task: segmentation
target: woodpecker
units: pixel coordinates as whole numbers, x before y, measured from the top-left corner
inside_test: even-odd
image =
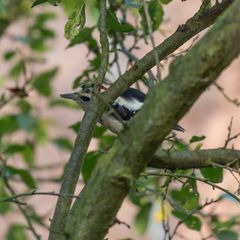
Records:
[[[119,133],[124,127],[123,123],[128,123],[131,119],[140,109],[144,103],[145,98],[145,94],[139,90],[130,87],[120,96],[116,99],[112,105],[112,109],[109,111],[104,113],[99,121],[103,125],[115,133]],[[80,87],[80,91],[78,92],[63,94],[60,95],[61,97],[71,99],[75,101],[82,107],[85,112],[87,109],[93,93],[93,85],[85,84]],[[177,124],[174,130],[184,132],[185,130],[184,128]]]

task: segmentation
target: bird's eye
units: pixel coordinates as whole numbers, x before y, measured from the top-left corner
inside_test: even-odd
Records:
[[[85,94],[86,93],[90,93],[90,89],[89,88],[85,88],[87,89],[84,89]]]
[[[85,102],[91,101],[90,100],[90,98],[85,96],[81,96],[81,99]]]

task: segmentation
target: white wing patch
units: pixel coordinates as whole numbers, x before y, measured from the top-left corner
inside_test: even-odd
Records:
[[[118,103],[118,104],[127,108],[132,111],[137,111],[142,107],[143,103],[139,101],[138,101],[135,99],[131,99],[127,100],[121,97],[118,97],[115,101],[114,103]]]

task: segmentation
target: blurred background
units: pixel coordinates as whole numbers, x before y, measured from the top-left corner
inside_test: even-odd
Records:
[[[1,132],[2,142],[1,152],[5,151],[5,156],[8,164],[17,168],[31,169],[32,174],[38,183],[36,191],[45,192],[58,192],[63,169],[70,156],[70,150],[74,141],[76,134],[70,126],[81,120],[83,114],[79,107],[71,103],[65,103],[72,106],[65,107],[57,102],[60,100],[59,94],[73,91],[72,88],[73,82],[88,66],[88,50],[85,45],[77,45],[67,49],[69,42],[64,36],[64,26],[67,20],[67,8],[55,7],[46,4],[35,7],[24,17],[22,17],[10,24],[0,39],[0,93],[8,99],[14,91],[21,91],[18,88],[26,84],[27,92],[26,101],[31,103],[31,111],[35,117],[42,119],[38,123],[39,128],[34,134],[38,136],[33,156],[25,148],[24,153],[9,150],[9,145],[25,141],[24,145],[32,144],[32,131],[20,132],[12,135],[4,136]],[[191,109],[179,123],[186,129],[186,133],[177,133],[177,137],[187,144],[193,135],[206,137],[202,142],[202,149],[220,148],[224,146],[228,133],[228,128],[232,118],[232,136],[240,131],[240,115],[239,108],[234,104],[226,100],[222,92],[215,86],[211,86],[197,101]],[[160,198],[151,199],[152,203],[147,216],[148,224],[144,232],[141,228],[141,224],[146,226],[146,221],[136,223],[136,216],[139,212],[139,208],[131,201],[125,200],[118,214],[118,219],[131,226],[131,228],[122,224],[118,224],[112,227],[107,238],[111,240],[122,239],[161,240],[163,235],[163,220],[167,217],[171,207],[161,202]],[[175,0],[164,6],[164,17],[160,29],[154,33],[154,37],[156,45],[160,43],[196,12],[201,4],[201,0],[193,0],[185,1]],[[49,220],[52,216],[57,198],[53,196],[37,195],[23,199],[39,216],[34,216],[40,223],[35,227],[43,239],[47,239],[48,232],[46,228],[49,224]],[[24,239],[19,237],[19,233],[24,234],[17,227],[26,224],[18,209],[11,203],[11,211],[3,210],[0,216],[0,239]],[[223,89],[224,93],[232,99],[240,99],[240,61],[239,56],[221,75],[217,82]],[[240,214],[239,204],[227,198],[219,203],[204,208],[204,212],[208,214],[214,211],[223,219]],[[40,36],[36,29],[32,29],[33,33],[29,32],[29,28],[34,25],[34,17],[44,14],[48,14],[47,20],[39,20],[37,28],[43,23],[46,28],[46,46],[42,46],[32,42],[33,46],[29,48],[26,43],[26,35]],[[203,239],[211,234],[208,223],[203,220],[202,224],[201,233],[191,229],[183,224],[179,227],[178,234],[172,239]],[[0,108],[0,118],[12,114],[17,114],[19,110],[29,108],[28,104],[22,102],[16,107],[16,99],[13,99]],[[51,89],[39,87],[38,91],[33,90],[25,82],[33,76],[47,77],[52,75],[51,84]],[[205,184],[198,183],[198,189],[202,193],[200,201],[204,202],[219,196],[223,193]],[[224,180],[221,186],[226,187],[230,192],[235,192],[238,187],[239,175],[237,175],[238,180],[230,173],[226,171],[224,175]],[[151,45],[142,40],[138,44],[138,49],[134,50],[134,54],[139,58],[143,56],[151,49]],[[13,179],[13,187],[17,193],[26,192],[26,188],[17,180],[20,175]],[[96,21],[96,17],[88,8],[87,13],[87,25],[91,26]],[[125,56],[119,55],[119,62],[122,73],[128,68]],[[168,74],[168,65],[171,59],[162,61],[162,79]],[[113,66],[108,77],[113,82],[118,76],[117,67]],[[198,39],[194,38],[179,49],[177,53],[185,51]],[[240,139],[234,139],[227,147],[236,149],[240,148]],[[93,151],[98,148],[99,140],[94,137],[88,151]],[[176,218],[170,217],[169,224],[171,229],[178,222]],[[30,124],[22,127],[31,128],[31,124],[37,124],[31,119],[22,118]],[[161,209],[164,205],[166,216],[161,215]],[[76,194],[81,190],[82,184],[80,180]],[[147,92],[147,87],[140,85],[142,91]],[[27,233],[28,239],[34,239],[31,233]],[[19,70],[21,65],[24,59],[24,70]],[[9,232],[14,228],[18,236]],[[48,95],[52,97],[51,101],[44,99]],[[38,81],[35,77],[35,87],[38,87]],[[4,150],[6,143],[8,144],[8,151]],[[131,40],[125,44],[131,47]],[[18,160],[23,157],[26,161]],[[240,232],[239,226],[235,231]],[[216,239],[212,236],[207,239]],[[9,208],[6,204],[3,208]]]

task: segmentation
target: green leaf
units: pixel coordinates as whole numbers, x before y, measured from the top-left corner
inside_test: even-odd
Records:
[[[79,121],[69,126],[70,130],[71,129],[76,133],[77,133],[80,127],[81,122]]]
[[[47,97],[51,95],[52,94],[52,90],[51,83],[56,74],[58,70],[57,68],[54,68],[46,72],[44,72],[37,76],[32,80],[32,83],[34,87],[38,92],[40,94]]]
[[[37,15],[34,24],[29,27],[28,30],[27,37],[24,42],[26,44],[30,46],[30,48],[36,51],[41,52],[46,51],[48,48],[47,44],[49,39],[50,39],[54,38],[55,34],[55,32],[50,29],[45,26],[47,26],[46,23],[47,21],[55,18],[55,14],[49,12],[45,12]]]
[[[8,230],[8,232],[6,236],[6,240],[27,240],[28,238],[26,232],[26,227],[24,225],[16,224],[12,224]]]
[[[112,141],[112,136],[106,136],[103,137],[103,134],[107,131],[105,130],[107,129],[102,126],[98,126],[98,124],[95,128],[95,129],[92,136],[94,138],[100,139],[104,138],[106,139],[101,141],[103,141],[103,144],[107,144],[109,141],[112,142],[111,139]],[[76,133],[78,132],[81,122],[77,122],[75,123],[68,127],[70,128]],[[109,139],[108,137],[109,137],[111,138]]]
[[[92,33],[94,29],[94,27],[90,28],[86,27],[87,28],[83,28],[81,32],[75,36],[74,37],[71,41],[69,45],[66,47],[71,47],[75,45],[90,41],[92,39],[93,41],[92,34]]]
[[[62,1],[60,0],[48,0],[48,2],[54,6],[56,6]]]
[[[218,232],[224,230],[231,230],[234,226],[239,225],[240,220],[240,216],[238,215],[234,216],[229,219],[225,221],[220,221],[217,215],[211,217],[211,222],[212,222],[214,227],[213,227],[215,232]]]
[[[183,185],[181,189],[179,190],[176,189],[172,190],[171,195],[173,199],[176,203],[178,205],[186,211],[191,211],[199,207],[199,194],[197,190],[197,188],[196,181],[192,179],[188,179]]]
[[[163,4],[167,4],[171,2],[173,0],[160,0]]]
[[[37,118],[34,117],[30,115],[25,113],[20,113],[22,114],[17,115],[17,122],[20,128],[25,130],[29,132],[33,130],[37,127],[38,122]]]
[[[5,77],[0,75],[0,87],[4,85],[5,81]],[[2,94],[0,97],[0,100],[1,102],[5,100],[6,96],[7,95]]]
[[[64,9],[68,16],[69,16],[72,11],[72,10],[76,5],[77,7],[78,1],[79,0],[62,0],[62,3],[61,3]]]
[[[191,215],[190,216],[184,212],[179,210],[173,210],[172,213],[173,215],[181,220],[185,220],[183,222],[188,228],[198,231],[202,230],[201,229],[201,222],[199,218],[195,216]]]
[[[6,61],[10,60],[16,55],[16,51],[8,51],[4,53],[4,58]]]
[[[37,0],[32,4],[31,8],[32,6],[32,8],[38,5],[42,4],[46,2],[48,2],[48,0]]]
[[[129,200],[135,205],[140,206],[142,205],[142,201],[141,201],[142,199],[138,191],[134,189],[131,189],[131,190],[128,195]]]
[[[28,143],[24,143],[26,144],[10,144],[5,147],[4,152],[6,155],[11,156],[15,154],[21,154],[23,158],[28,165],[32,165],[32,164],[34,161],[34,151],[33,146],[32,146]]]
[[[31,166],[34,162],[35,159],[34,148],[31,144],[27,144],[29,145],[26,145],[23,152],[22,153],[23,158],[28,165]]]
[[[61,149],[64,150],[71,151],[73,149],[73,145],[72,144],[69,140],[69,139],[62,137],[58,137],[60,138],[56,138],[52,140],[53,143]]]
[[[98,53],[95,58],[90,60],[91,61],[89,61],[92,68],[96,70],[100,67],[101,61],[100,55]]]
[[[42,133],[43,131],[42,132],[43,129],[42,122],[38,119],[30,115],[25,113],[22,113],[18,115],[7,115],[1,118],[0,119],[0,138],[5,134],[11,134],[15,132],[20,129],[23,129],[27,131],[33,131],[36,133],[41,130]]]
[[[78,4],[74,7],[72,12],[65,26],[65,35],[66,39],[72,40],[73,39],[80,33],[83,28],[85,24],[86,17],[85,16],[85,0],[79,0]]]
[[[140,235],[143,235],[146,231],[148,226],[149,220],[149,216],[152,205],[151,203],[147,203],[141,207],[139,211],[135,217],[134,221],[134,225]]]
[[[7,145],[4,151],[5,154],[10,155],[10,156],[15,154],[16,153],[23,152],[25,148],[25,145],[15,144],[11,144]]]
[[[7,115],[0,118],[0,137],[5,134],[10,133],[12,133],[19,129],[19,127],[16,116],[14,115]]]
[[[202,135],[203,136],[192,136],[192,139],[191,137],[190,143],[198,142],[204,140],[206,137]]]
[[[216,183],[221,183],[223,180],[223,168],[213,167],[207,167],[209,168],[204,168],[200,170],[201,172],[201,173],[205,179],[211,182]]]
[[[146,191],[146,187],[150,187],[150,185],[152,189],[154,185],[155,187],[156,185],[156,179],[152,178],[147,178],[143,176],[142,176],[138,178],[135,184],[135,187],[131,189],[128,195],[129,198],[132,203],[136,205],[141,207],[146,204],[146,201],[149,202],[149,199],[147,195],[146,198],[141,193]],[[158,189],[155,189],[157,195]]]
[[[127,23],[120,23],[117,18],[117,17],[114,13],[109,10],[107,10],[106,23],[106,25],[107,29],[119,32],[131,32],[135,30],[135,29],[131,24]]]
[[[112,135],[104,135],[100,140],[100,149],[109,148],[111,147],[116,139],[116,137]]]
[[[68,101],[61,99],[53,99],[55,100],[51,100],[49,103],[49,106],[52,107],[65,107],[73,109],[75,109],[79,110],[79,105],[74,101]]]
[[[239,238],[238,239],[238,234],[235,232],[228,230],[224,230],[216,233],[215,234],[218,240],[238,240]]]
[[[21,99],[23,100],[19,100],[16,105],[17,105],[21,112],[29,114],[30,110],[31,112],[32,106],[28,101]]]
[[[94,151],[96,152],[89,152],[87,153],[81,170],[84,182],[86,183],[90,177],[94,168],[96,165],[97,161],[100,157],[103,154],[100,152]]]
[[[0,214],[3,215],[7,213],[11,208],[11,206],[9,202],[1,202],[0,205]],[[8,197],[9,197],[5,190],[4,182],[1,178],[0,180],[0,200],[4,199]]]
[[[60,0],[37,0],[32,4],[31,8],[32,6],[32,8],[36,6],[47,2],[54,6],[55,6],[59,5],[57,4],[60,3]]]
[[[55,19],[56,17],[55,13],[51,12],[45,12],[38,14],[36,17],[36,18],[35,22],[34,27],[35,25],[34,30],[36,26],[36,28],[40,28],[40,30],[43,30],[47,28],[43,28],[45,23],[50,20]]]
[[[35,182],[33,178],[28,171],[23,169],[17,168],[10,166],[6,166],[5,169],[10,176],[13,175],[18,175],[22,180],[28,188],[33,189],[37,188],[36,187]]]
[[[182,142],[178,140],[171,140],[170,143],[171,141],[175,150],[182,151],[188,149],[188,145],[183,142]]]
[[[164,12],[161,4],[159,0],[151,0],[149,4],[148,5],[148,11],[151,22],[152,30],[153,32],[158,29],[163,19]],[[142,17],[141,24],[144,30],[145,34],[150,34],[149,29],[147,22],[147,18],[145,14],[144,7],[142,7],[139,11],[139,12]]]
[[[104,133],[106,132],[106,128],[105,128],[102,126],[96,126],[94,132],[92,136],[95,138],[100,139],[102,138]]]
[[[48,138],[47,123],[48,122],[43,119],[39,119],[37,128],[36,128],[34,132],[35,136],[35,137],[37,140],[39,144],[43,144],[47,142],[48,140]]]
[[[10,73],[9,73],[12,78],[18,78],[23,71],[25,66],[23,65],[25,64],[23,60],[18,61],[12,68],[11,67]]]

